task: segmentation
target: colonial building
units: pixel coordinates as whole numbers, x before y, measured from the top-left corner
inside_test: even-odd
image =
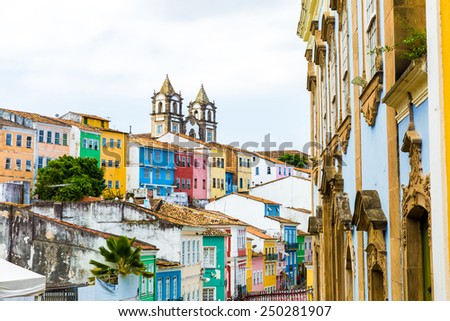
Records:
[[[159,137],[169,132],[185,134],[205,142],[215,142],[217,137],[216,134],[217,127],[216,116],[216,109],[215,102],[210,101],[202,84],[195,100],[189,103],[188,108],[188,114],[185,118],[182,108],[182,100],[181,93],[176,93],[170,81],[167,75],[159,92],[155,92],[152,98],[151,127],[151,131],[152,137]]]
[[[312,175],[314,215],[310,220],[309,231],[314,235],[313,254],[316,298],[324,300],[432,300],[434,295],[433,274],[430,178],[430,156],[428,96],[425,32],[425,1],[417,0],[403,3],[387,0],[373,0],[361,2],[343,0],[303,1],[297,34],[308,43],[305,57],[308,63],[307,76],[307,89],[310,93],[312,156]]]

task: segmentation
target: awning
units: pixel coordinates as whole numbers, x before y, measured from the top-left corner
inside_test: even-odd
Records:
[[[46,277],[21,267],[0,258],[0,299],[7,298],[27,296],[35,296],[45,292],[46,281]]]

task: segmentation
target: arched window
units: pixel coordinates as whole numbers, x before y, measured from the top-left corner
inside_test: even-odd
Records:
[[[192,128],[189,132],[189,136],[195,138],[196,137],[195,130]]]

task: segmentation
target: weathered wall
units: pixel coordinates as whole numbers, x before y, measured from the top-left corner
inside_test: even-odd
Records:
[[[55,204],[51,202],[36,203],[31,208],[32,211],[44,215],[60,219],[67,222],[87,227],[104,232],[127,236],[128,237],[135,237],[140,240],[154,245],[159,248],[158,257],[177,262],[180,262],[181,244],[181,226],[159,219],[158,218],[142,208],[129,203],[117,202],[85,202],[63,203]]]

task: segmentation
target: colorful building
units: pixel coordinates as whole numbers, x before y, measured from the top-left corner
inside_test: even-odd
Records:
[[[209,198],[212,199],[218,198],[226,194],[225,184],[226,180],[226,170],[225,166],[227,159],[226,149],[219,146],[215,144],[213,146],[211,143],[210,148],[208,161],[209,167],[209,185],[210,189],[209,194]]]
[[[204,271],[203,274],[203,301],[226,301],[226,276],[225,272],[226,268],[226,255],[225,242],[230,235],[226,232],[224,230],[212,228],[207,228],[203,234],[203,258],[202,262]]]
[[[151,138],[148,134],[142,134],[138,135],[129,135],[128,147],[127,170],[127,191],[139,188],[146,188],[153,193],[153,197],[165,197],[172,193],[175,187],[174,178],[175,165],[174,160],[174,148],[168,144],[160,142]]]
[[[35,137],[36,130],[30,128],[2,118],[0,118],[0,182],[28,182],[28,188],[32,187],[34,177],[35,147],[36,142]],[[32,190],[24,191],[30,195]]]
[[[156,268],[157,266],[155,281],[155,301],[181,301],[183,298],[181,294],[181,264],[178,262],[172,262],[167,260],[161,259],[156,259]]]
[[[252,252],[253,254],[252,244],[253,238],[247,236],[246,243],[247,258],[246,263],[246,285],[248,293],[253,291],[253,275],[252,264],[253,266],[252,259]]]
[[[155,288],[155,280],[157,275],[156,272],[156,250],[143,248],[141,251],[141,261],[146,265],[146,271],[154,274],[153,277],[147,278],[140,276],[139,295],[139,301],[156,301]]]

